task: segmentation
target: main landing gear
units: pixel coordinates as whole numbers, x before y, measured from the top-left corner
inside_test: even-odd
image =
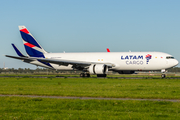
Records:
[[[88,73],[82,73],[81,72],[80,77],[90,77],[90,74]]]

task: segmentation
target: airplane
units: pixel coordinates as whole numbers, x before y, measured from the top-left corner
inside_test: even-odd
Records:
[[[53,69],[58,70],[78,70],[83,72],[79,75],[82,77],[90,77],[91,73],[97,75],[97,77],[106,77],[108,72],[108,71],[112,71],[117,72],[120,74],[132,74],[136,72],[134,71],[144,71],[161,70],[162,74],[161,77],[164,78],[166,77],[166,69],[171,68],[177,65],[178,65],[178,61],[171,55],[166,53],[160,52],[111,52],[107,48],[107,52],[103,52],[71,53],[47,53],[28,30],[25,26],[19,26],[20,33],[22,38],[23,42],[27,55],[27,56],[23,55],[15,45],[13,43],[12,45],[18,56],[4,55],[8,57],[20,60],[27,63],[39,66]]]

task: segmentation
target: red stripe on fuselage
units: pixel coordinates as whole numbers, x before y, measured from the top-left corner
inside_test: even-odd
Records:
[[[29,34],[29,31],[25,28],[23,29],[20,30],[20,31],[25,33],[28,34]]]
[[[31,48],[34,47],[35,47],[35,45],[28,43],[23,44]]]

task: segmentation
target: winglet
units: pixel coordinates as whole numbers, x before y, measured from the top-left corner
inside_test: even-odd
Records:
[[[109,48],[107,48],[107,52],[110,52]]]
[[[18,55],[18,56],[23,57],[27,57],[25,56],[24,56],[14,44],[12,44],[13,47]]]

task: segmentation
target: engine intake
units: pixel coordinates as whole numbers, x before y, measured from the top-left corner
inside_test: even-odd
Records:
[[[106,74],[108,71],[108,66],[104,64],[94,64],[90,66],[88,70],[90,74]]]

